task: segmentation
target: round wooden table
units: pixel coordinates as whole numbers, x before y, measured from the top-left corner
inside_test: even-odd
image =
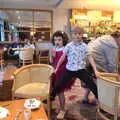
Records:
[[[6,108],[10,111],[10,115],[7,117],[3,119],[5,120],[14,120],[15,117],[18,112],[19,116],[19,120],[24,120],[24,113],[23,115],[24,109],[24,105],[25,99],[20,99],[22,100],[16,100],[10,101],[0,102],[0,106],[2,106]],[[29,120],[48,120],[48,118],[46,114],[45,110],[42,104],[41,104],[39,109],[33,110],[32,109],[31,115],[31,119]],[[39,100],[41,99],[39,98],[35,98]],[[19,112],[20,111],[22,112]]]

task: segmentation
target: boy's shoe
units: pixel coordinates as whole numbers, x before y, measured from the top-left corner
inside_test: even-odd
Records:
[[[91,102],[87,99],[83,99],[81,103],[84,104],[86,104],[94,106],[98,105],[98,101],[96,100],[95,100]]]
[[[89,100],[88,99],[84,99],[80,102],[83,104],[89,104]]]
[[[60,110],[60,111],[57,116],[57,119],[64,119],[65,113],[67,113],[63,110]]]
[[[99,104],[98,100],[93,100],[95,101],[89,102],[90,105],[95,106]]]

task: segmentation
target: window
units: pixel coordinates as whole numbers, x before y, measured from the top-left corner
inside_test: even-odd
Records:
[[[16,40],[16,39],[20,41],[24,41],[26,39],[33,39],[37,40],[40,39],[48,41],[50,40],[50,36],[52,32],[52,11],[46,10],[33,10],[35,11],[29,10],[14,10],[10,9],[8,10],[4,9],[6,10],[0,10],[6,15],[8,16],[5,18],[3,23],[4,23],[3,27],[0,27],[1,30],[2,28],[4,32],[0,33],[2,34],[2,41],[12,41]]]
[[[3,20],[0,20],[0,41],[4,41],[4,24]]]

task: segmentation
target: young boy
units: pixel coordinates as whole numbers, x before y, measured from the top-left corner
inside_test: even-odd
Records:
[[[88,53],[87,50],[87,45],[84,43],[83,43],[82,39],[84,31],[83,29],[79,27],[75,27],[72,32],[72,39],[73,41],[67,44],[65,47],[63,54],[60,59],[57,65],[55,72],[56,72],[65,59],[66,55],[67,57],[67,61],[68,59],[66,66],[66,70],[67,68],[66,72],[64,72],[60,79],[55,85],[53,90],[52,91],[51,96],[54,97],[61,91],[61,87],[62,89],[64,85],[65,86],[69,83],[72,78],[78,78],[86,84],[88,88],[92,91],[96,98],[98,98],[97,91],[97,87],[95,83],[90,79],[90,75],[85,68],[86,66],[86,58]],[[89,60],[89,61],[91,64],[93,68],[96,75],[98,76],[98,71],[97,73],[96,67],[94,62],[91,57]]]

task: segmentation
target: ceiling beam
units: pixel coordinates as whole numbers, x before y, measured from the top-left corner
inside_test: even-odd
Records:
[[[54,6],[54,8],[56,8],[65,0],[59,0]]]
[[[0,10],[5,11],[28,11],[41,12],[52,12],[52,10],[48,10],[38,9],[23,9],[11,8],[0,8]]]

